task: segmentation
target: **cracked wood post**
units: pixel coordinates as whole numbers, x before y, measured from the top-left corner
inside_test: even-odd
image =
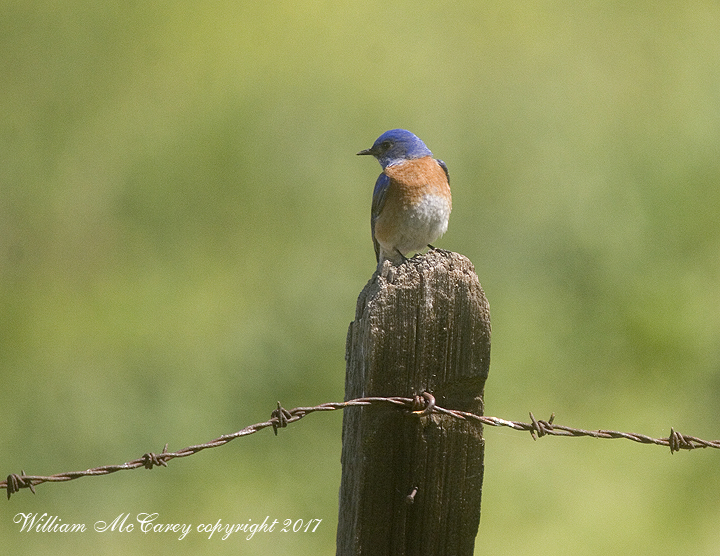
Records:
[[[479,525],[484,446],[481,426],[444,415],[421,416],[383,405],[347,408],[343,415],[342,464],[336,555],[449,556],[472,555]],[[413,396],[428,391],[435,395],[437,406],[483,414],[483,391],[490,360],[490,327],[489,306],[471,262],[461,255],[436,249],[393,267],[387,261],[379,276],[376,272],[358,297],[355,320],[349,326],[346,349],[346,400],[366,396]]]

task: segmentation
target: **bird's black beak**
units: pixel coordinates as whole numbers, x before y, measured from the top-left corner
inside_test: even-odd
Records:
[[[357,153],[357,155],[373,155],[375,154],[372,149],[366,149]]]

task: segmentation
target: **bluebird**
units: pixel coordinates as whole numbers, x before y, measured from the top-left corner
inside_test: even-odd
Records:
[[[418,137],[405,129],[393,129],[382,134],[369,149],[359,151],[357,155],[373,155],[379,162],[383,169],[375,184],[371,212],[371,231],[379,271],[385,259],[399,265],[406,259],[405,254],[428,247],[446,232],[452,205],[448,169],[443,161],[434,159],[432,153]]]

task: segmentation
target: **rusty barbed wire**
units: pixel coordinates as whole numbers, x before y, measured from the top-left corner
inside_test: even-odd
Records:
[[[250,425],[234,433],[223,435],[209,442],[190,446],[174,452],[169,452],[167,443],[160,454],[149,452],[137,459],[118,465],[103,466],[81,471],[61,473],[49,476],[26,475],[24,470],[19,474],[10,474],[5,481],[0,481],[0,488],[6,488],[8,499],[22,488],[28,488],[35,494],[35,486],[49,482],[63,482],[84,477],[106,475],[120,471],[141,468],[151,469],[156,466],[166,467],[170,460],[189,456],[206,449],[219,447],[235,439],[253,434],[271,426],[276,436],[279,428],[283,428],[311,413],[344,409],[351,407],[388,404],[420,417],[438,414],[495,427],[506,427],[516,430],[529,432],[534,440],[542,436],[587,437],[606,439],[627,439],[635,442],[669,447],[671,452],[701,448],[720,448],[720,440],[709,441],[681,434],[672,428],[668,438],[653,438],[645,435],[607,430],[587,430],[554,424],[554,414],[547,420],[538,420],[530,413],[530,423],[512,421],[490,416],[483,416],[463,411],[443,408],[436,405],[434,395],[425,392],[412,398],[400,397],[366,397],[340,402],[331,402],[309,407],[299,407],[289,410],[282,407],[279,402],[271,414],[270,420]]]

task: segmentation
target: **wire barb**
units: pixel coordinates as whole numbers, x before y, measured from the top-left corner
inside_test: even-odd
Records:
[[[533,440],[551,433],[549,432],[553,430],[552,424],[555,416],[554,412],[550,417],[548,421],[536,420],[532,412],[529,413],[531,421],[532,428],[530,429],[530,433],[533,439]]]
[[[282,407],[279,401],[277,403],[277,407],[271,414],[271,420],[274,433],[276,437],[278,428],[285,428],[288,424],[292,418],[292,413]]]
[[[407,413],[419,416],[438,414],[495,427],[507,427],[515,430],[529,432],[534,440],[544,436],[578,437],[583,436],[604,439],[616,439],[621,438],[644,444],[651,444],[669,447],[671,452],[701,448],[720,448],[720,440],[709,441],[679,433],[672,428],[668,438],[654,438],[639,434],[605,430],[592,431],[554,424],[554,412],[547,421],[537,419],[530,413],[530,423],[517,422],[495,417],[485,416],[437,406],[435,398],[429,391],[412,398],[398,397],[365,397],[342,402],[326,403],[311,407],[299,407],[289,410],[284,409],[278,401],[269,421],[253,424],[234,433],[221,436],[204,444],[189,446],[176,452],[167,452],[167,443],[160,454],[149,452],[135,460],[119,465],[97,467],[83,471],[69,472],[48,476],[27,476],[23,470],[20,475],[10,473],[4,481],[0,481],[0,488],[6,488],[8,499],[21,489],[28,488],[35,494],[35,486],[48,482],[62,482],[84,477],[105,475],[119,471],[140,468],[152,469],[157,466],[167,467],[167,463],[174,458],[191,456],[205,449],[222,446],[235,439],[253,434],[265,428],[272,427],[276,436],[278,428],[283,428],[311,413],[375,405],[391,405]]]
[[[160,456],[152,452],[147,453],[143,455],[144,467],[147,469],[151,469],[155,466],[160,466],[167,467],[167,462],[165,456],[167,453],[168,444],[166,443]]]
[[[22,488],[29,488],[34,495],[35,493],[35,489],[32,480],[26,478],[25,471],[21,470],[21,475],[13,474],[8,475],[6,482],[7,494],[8,501],[10,499],[11,495],[17,492]]]

